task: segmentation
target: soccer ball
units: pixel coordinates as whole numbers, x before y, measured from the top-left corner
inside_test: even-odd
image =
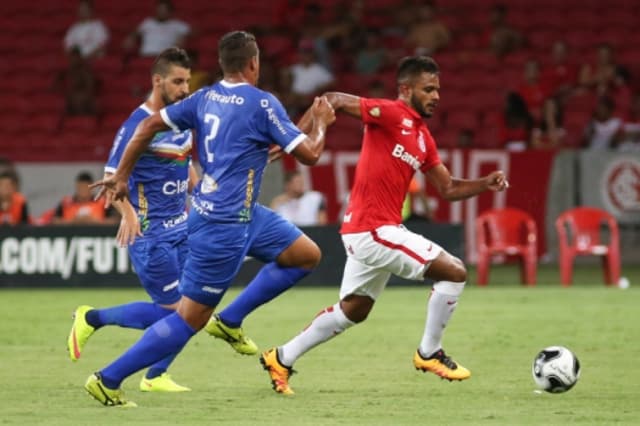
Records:
[[[576,356],[567,348],[560,346],[552,346],[544,349],[538,353],[533,362],[532,371],[533,378],[538,387],[543,390],[552,393],[561,393],[570,390],[578,380],[580,376],[580,364]]]

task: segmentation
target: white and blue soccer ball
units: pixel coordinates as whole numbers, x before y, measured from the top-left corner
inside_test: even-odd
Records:
[[[537,386],[543,390],[552,393],[560,393],[568,391],[575,385],[579,378],[581,369],[579,361],[573,352],[565,347],[559,346],[551,346],[544,349],[538,353],[533,362],[532,371],[533,378]]]

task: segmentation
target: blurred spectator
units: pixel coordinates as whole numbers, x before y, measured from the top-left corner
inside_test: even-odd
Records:
[[[371,98],[383,98],[387,97],[386,87],[383,81],[379,79],[372,79],[367,85],[367,92],[366,97]]]
[[[617,111],[624,117],[629,113],[632,107],[633,97],[633,92],[630,86],[631,75],[628,69],[623,66],[616,66],[613,79],[610,86],[606,91],[603,91],[602,95],[609,95],[615,99]]]
[[[315,191],[306,191],[304,187],[304,182],[303,177],[299,171],[293,171],[285,173],[285,188],[284,193],[277,196],[271,201],[271,208],[283,217],[300,226],[304,226],[323,225],[328,223],[325,198],[322,193]]]
[[[7,172],[14,173],[17,179],[17,171],[15,165],[12,161],[5,157],[0,157],[0,174]]]
[[[504,110],[499,122],[499,141],[501,146],[508,150],[515,151],[522,151],[528,148],[533,121],[531,116],[522,97],[515,93],[508,93],[506,99]]]
[[[446,25],[437,19],[436,14],[437,14],[435,5],[431,2],[420,5],[417,11],[418,19],[411,27],[406,39],[407,46],[417,55],[431,55],[449,44],[450,40],[450,33]]]
[[[64,198],[53,212],[53,216],[51,220],[51,224],[114,224],[118,222],[119,218],[115,210],[112,208],[105,210],[105,202],[103,198],[99,200],[94,200],[94,195],[88,186],[94,181],[91,174],[87,172],[82,172],[77,175],[75,182],[75,192],[72,196],[68,196]]]
[[[306,9],[308,1],[304,0],[278,0],[272,9],[273,11],[273,21],[276,28],[283,31],[289,31],[304,22],[305,18]]]
[[[334,77],[329,71],[316,61],[315,57],[313,41],[306,39],[300,42],[299,49],[299,61],[291,66],[288,70],[285,70],[285,81],[290,82],[291,94],[291,98],[288,105],[294,108],[295,111],[308,107],[312,102],[314,94],[326,91],[334,82]]]
[[[171,0],[157,0],[156,5],[156,12],[155,16],[144,19],[135,32],[128,36],[124,44],[125,50],[133,50],[137,42],[140,42],[139,55],[145,57],[152,57],[157,55],[166,49],[175,46],[182,46],[191,29],[188,24],[178,19],[172,18],[174,8]]]
[[[618,117],[614,117],[615,103],[610,97],[602,97],[598,100],[593,117],[587,125],[585,132],[585,145],[588,149],[599,150],[604,150],[612,148],[622,129],[622,120]]]
[[[412,27],[416,20],[415,11],[415,5],[413,0],[403,0],[393,7],[390,12],[391,14],[390,21],[382,30],[382,36],[391,39],[401,41],[399,48],[403,45],[408,33],[408,29]]]
[[[365,46],[358,50],[355,62],[355,69],[357,73],[365,75],[375,74],[388,65],[389,53],[386,48],[382,45],[380,37],[377,31],[372,30],[367,33]]]
[[[522,34],[517,30],[508,24],[507,19],[508,10],[505,4],[496,4],[491,8],[489,20],[489,28],[485,33],[485,40],[491,51],[499,58],[503,57],[521,47],[524,39]]]
[[[261,58],[259,86],[262,90],[269,92],[275,95],[276,97],[285,99],[290,98],[288,87],[283,87],[281,80],[281,76],[273,61]]]
[[[525,64],[524,70],[523,83],[518,87],[517,92],[523,99],[529,112],[536,121],[541,120],[542,111],[542,107],[545,100],[549,95],[550,91],[545,83],[540,78],[540,70],[539,63],[535,60],[528,60]]]
[[[317,62],[328,70],[332,70],[332,56],[330,50],[328,39],[335,30],[332,26],[325,25],[325,20],[323,16],[323,8],[318,4],[314,2],[307,2],[302,9],[302,18],[288,29],[287,33],[295,32],[300,36],[295,40],[310,40],[312,45]]]
[[[356,0],[348,2],[337,3],[335,8],[333,21],[323,27],[322,36],[326,41],[326,45],[331,53],[331,66],[327,69],[338,71],[351,70],[353,65],[353,58],[357,56],[358,52],[367,45],[367,29],[363,22],[364,14],[364,0]],[[319,57],[320,62],[322,63],[322,57]]]
[[[201,88],[213,84],[214,80],[212,73],[205,70],[199,67],[199,52],[194,50],[189,50],[189,57],[191,60],[191,77],[189,83],[189,92],[191,93],[195,92]]]
[[[26,224],[30,223],[28,207],[26,199],[22,194],[18,192],[18,178],[16,173],[8,170],[0,173],[0,225],[13,225]]]
[[[97,86],[97,82],[90,67],[81,54],[78,47],[72,48],[68,57],[69,64],[67,68],[59,72],[54,82],[54,91],[61,93],[65,96],[65,112],[69,115],[93,115],[97,113],[96,98]]]
[[[633,98],[628,116],[625,120],[617,137],[614,141],[614,145],[619,151],[628,152],[640,153],[640,94],[636,94]]]
[[[564,41],[557,41],[552,45],[551,60],[547,67],[543,71],[541,77],[553,95],[562,98],[569,94],[577,82],[578,72],[578,67],[570,61],[568,47]]]
[[[549,98],[544,101],[541,119],[536,127],[532,130],[531,139],[531,146],[535,149],[555,149],[561,147],[567,133],[563,126],[563,116],[561,108],[557,100],[553,98]]]
[[[420,220],[425,221],[432,221],[433,217],[433,211],[437,205],[437,200],[429,198],[425,192],[420,187],[420,185],[414,176],[411,181],[409,187],[402,209],[401,215],[403,222],[408,221]]]
[[[456,148],[473,148],[475,143],[474,141],[475,137],[475,133],[474,133],[473,129],[464,128],[459,131],[456,142]]]
[[[615,78],[616,64],[614,58],[614,54],[612,46],[606,43],[604,43],[597,46],[596,51],[596,59],[594,64],[583,64],[580,70],[578,81],[580,85],[586,88],[599,89],[602,95],[603,89],[609,86]]]
[[[93,17],[93,2],[90,0],[80,0],[78,4],[78,19],[68,30],[65,36],[64,41],[65,51],[70,53],[73,47],[79,48],[80,52],[83,57],[89,59],[103,55],[109,38],[109,33],[107,28],[101,20]]]

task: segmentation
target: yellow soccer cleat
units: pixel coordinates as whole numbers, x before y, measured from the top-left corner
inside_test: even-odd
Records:
[[[94,309],[93,307],[86,305],[77,307],[73,315],[73,324],[68,339],[68,349],[69,355],[72,361],[76,361],[80,358],[82,350],[89,338],[94,333],[95,328],[88,324],[85,318],[86,313],[90,310]]]
[[[252,339],[244,335],[244,333],[241,327],[235,328],[229,327],[222,322],[217,314],[215,314],[210,319],[204,329],[209,334],[217,338],[224,340],[229,343],[232,348],[237,352],[244,355],[255,355],[258,351],[258,347]]]
[[[292,368],[284,366],[280,361],[278,357],[277,348],[273,348],[261,354],[260,361],[264,368],[264,369],[268,371],[270,376],[273,388],[275,392],[287,395],[293,395],[294,391],[289,386],[288,381],[291,375],[295,372]]]
[[[418,349],[416,352],[413,360],[415,368],[424,372],[431,372],[439,376],[444,379],[461,381],[467,379],[471,376],[471,372],[466,368],[458,364],[448,357],[442,349],[440,349],[428,358],[424,358]]]
[[[139,387],[140,391],[147,392],[187,392],[192,390],[187,387],[178,384],[174,382],[169,374],[165,372],[159,376],[150,379],[143,377],[140,383]]]
[[[99,373],[95,373],[88,378],[85,384],[86,391],[95,399],[104,405],[109,407],[116,406],[126,408],[137,407],[136,403],[132,401],[127,401],[124,397],[124,392],[120,389],[109,389],[103,384]]]

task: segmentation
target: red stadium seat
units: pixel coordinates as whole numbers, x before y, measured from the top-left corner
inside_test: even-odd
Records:
[[[590,207],[577,207],[563,212],[556,220],[555,225],[559,241],[559,256],[561,279],[563,286],[570,286],[572,282],[573,266],[574,258],[579,255],[601,256],[604,270],[604,282],[608,285],[617,285],[620,278],[620,271],[621,267],[618,224],[613,216],[604,210]],[[603,224],[608,228],[608,241],[602,238]]]
[[[523,284],[536,285],[537,263],[537,230],[535,222],[529,214],[521,210],[512,208],[492,209],[481,214],[476,220],[476,228],[478,257],[477,266],[477,284],[483,286],[487,285],[489,276],[489,267],[493,256],[497,255],[518,257],[521,261],[521,279]]]
[[[96,117],[90,116],[68,116],[64,118],[62,126],[62,131],[68,134],[76,134],[89,135],[93,133],[97,130],[97,121]]]
[[[458,130],[467,129],[475,129],[478,125],[479,121],[477,111],[470,109],[458,109],[456,110],[451,110],[447,112],[446,121],[446,126],[449,128]]]
[[[25,131],[38,133],[51,134],[56,133],[60,129],[62,117],[61,116],[61,111],[56,113],[45,113],[33,114],[25,119],[24,123],[27,123],[27,127]]]

